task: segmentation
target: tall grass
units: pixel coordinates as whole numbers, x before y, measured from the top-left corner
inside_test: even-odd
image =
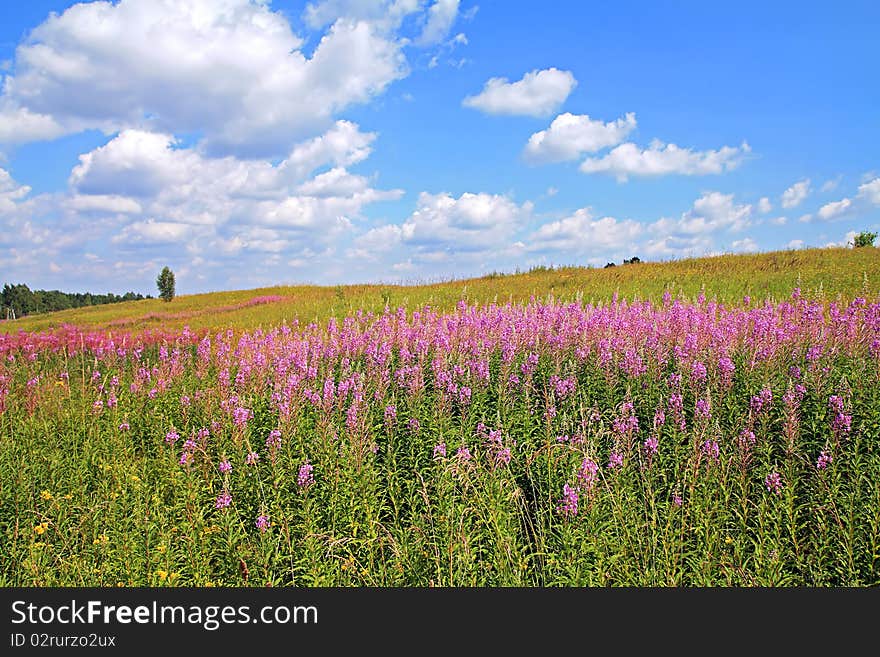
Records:
[[[880,281],[880,257],[876,248],[831,248],[711,257],[617,266],[606,270],[573,267],[537,268],[529,272],[508,275],[490,274],[481,278],[412,285],[379,284],[324,287],[303,285],[181,296],[168,303],[155,299],[65,311],[0,323],[0,333],[51,329],[71,324],[115,331],[163,328],[218,329],[230,327],[238,330],[277,326],[283,322],[324,322],[332,316],[340,319],[361,310],[381,313],[386,306],[415,308],[427,304],[441,311],[450,311],[461,298],[475,304],[527,302],[533,297],[543,300],[601,302],[617,294],[622,299],[646,299],[658,301],[665,292],[694,299],[701,291],[710,299],[737,303],[745,294],[757,299],[784,299],[795,286],[810,296],[831,300],[846,299],[877,292]]]
[[[199,336],[188,332],[142,339],[102,333],[78,344],[25,337],[0,348],[0,585],[373,585],[435,586],[725,585],[878,585],[880,577],[880,299],[839,304],[801,297],[797,291],[787,302],[719,304],[707,299],[585,305],[554,302],[481,307],[461,302],[447,314],[431,309],[355,315],[341,322]]]

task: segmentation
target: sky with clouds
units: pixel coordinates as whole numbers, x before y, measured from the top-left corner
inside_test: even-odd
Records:
[[[875,2],[604,3],[449,0],[122,0],[76,3],[66,0],[0,3],[0,281],[50,289],[154,293],[157,272],[167,264],[177,273],[178,294],[292,283],[421,282],[546,265],[602,265],[636,255],[645,260],[847,243],[858,230],[880,230],[880,39],[880,5]]]

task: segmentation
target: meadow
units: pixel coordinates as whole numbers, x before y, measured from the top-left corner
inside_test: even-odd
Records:
[[[383,284],[334,286],[296,285],[179,296],[169,303],[154,299],[80,308],[0,322],[0,334],[63,328],[67,324],[111,331],[181,329],[186,326],[193,330],[231,328],[237,331],[269,328],[294,321],[325,323],[331,316],[340,319],[360,311],[380,313],[386,308],[430,306],[441,311],[451,311],[460,300],[479,305],[529,302],[530,298],[594,304],[606,302],[615,294],[623,300],[659,300],[665,292],[692,299],[702,292],[710,299],[735,303],[747,295],[759,299],[785,298],[796,286],[813,299],[840,300],[876,291],[880,282],[880,259],[875,248],[828,248],[717,256],[616,266],[612,268],[538,267],[517,274],[490,274],[474,279],[427,282],[414,281],[406,285]]]
[[[880,298],[876,249],[832,249],[623,266],[600,270],[558,269],[419,287],[280,288],[127,304],[26,319],[0,341],[0,586],[133,586],[582,586],[587,585],[816,586],[880,584]]]

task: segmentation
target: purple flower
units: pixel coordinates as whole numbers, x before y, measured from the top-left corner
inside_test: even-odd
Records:
[[[746,428],[741,431],[737,439],[740,447],[746,450],[756,443],[756,435],[750,429]]]
[[[121,431],[126,431],[130,429],[130,425],[127,421],[123,421],[119,426],[118,429]]]
[[[827,450],[822,450],[819,456],[815,467],[819,470],[826,470],[831,463],[833,459],[831,453]]]
[[[609,461],[607,465],[608,468],[613,469],[617,468],[622,466],[623,462],[623,455],[616,451],[612,451],[609,457]]]
[[[710,439],[705,441],[702,445],[702,450],[703,454],[709,458],[714,461],[718,461],[720,452],[719,442]]]
[[[252,465],[256,464],[260,457],[258,453],[252,451],[247,454],[246,459],[246,465]]]
[[[683,500],[681,496],[677,493],[674,493],[672,498],[674,506],[681,507],[683,504]]]
[[[229,460],[225,459],[219,463],[219,471],[222,473],[227,473],[232,470],[232,466]]]
[[[764,484],[768,491],[777,494],[777,495],[781,493],[783,487],[783,483],[781,475],[778,472],[774,471],[767,475],[764,481]]]
[[[706,380],[707,376],[707,368],[702,362],[698,361],[693,361],[691,369],[691,381],[694,383],[700,383]]]
[[[445,442],[442,442],[433,447],[433,457],[435,458],[442,457],[446,457],[447,453],[446,446]]]
[[[655,455],[658,451],[659,441],[656,435],[652,435],[643,442],[643,450],[646,456],[649,458]]]
[[[763,388],[758,395],[752,396],[750,403],[750,407],[755,414],[759,414],[764,410],[768,409],[772,402],[773,398],[772,391],[768,388]]]
[[[457,449],[455,457],[462,462],[466,462],[472,460],[472,454],[467,446],[462,446]]]
[[[579,496],[576,488],[571,487],[568,483],[565,483],[563,489],[563,494],[558,506],[557,510],[565,516],[576,516],[578,513],[578,508]]]
[[[414,432],[418,431],[420,427],[420,424],[417,418],[411,418],[407,424],[409,429]]]
[[[230,506],[232,499],[227,491],[223,491],[217,498],[215,502],[215,509],[224,509]]]
[[[384,414],[385,423],[389,426],[393,424],[397,417],[397,413],[396,406],[392,405],[388,405],[385,409]]]
[[[697,417],[707,419],[711,418],[711,412],[709,402],[707,399],[702,399],[702,398],[696,401],[696,409],[695,413]]]
[[[238,407],[233,410],[233,419],[236,426],[241,427],[245,426],[248,420],[252,418],[252,414],[250,410],[246,408],[242,407]]]
[[[497,450],[496,450],[493,456],[495,465],[498,466],[507,465],[511,462],[512,456],[511,451],[509,447],[503,447]]]
[[[313,474],[314,467],[308,459],[300,466],[298,471],[297,484],[300,488],[305,489],[316,483]]]
[[[277,429],[270,430],[270,432],[265,442],[267,449],[273,450],[281,448],[281,431]]]
[[[592,490],[598,480],[599,467],[596,462],[589,458],[584,458],[577,472],[577,477],[583,487],[588,491]]]
[[[268,516],[261,514],[256,518],[255,525],[260,532],[265,532],[269,528],[270,524],[270,520]]]
[[[165,442],[172,445],[178,441],[180,437],[179,433],[175,430],[172,430],[165,434]]]

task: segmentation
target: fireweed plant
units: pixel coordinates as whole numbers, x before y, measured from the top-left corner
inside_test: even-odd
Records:
[[[0,585],[582,586],[587,585],[819,586],[880,584],[880,302],[858,298],[847,304],[806,299],[796,290],[786,301],[721,304],[703,298],[587,305],[538,302],[476,307],[463,302],[446,315],[429,308],[356,314],[343,320],[241,332],[86,332],[70,327],[54,332],[0,336]]]

